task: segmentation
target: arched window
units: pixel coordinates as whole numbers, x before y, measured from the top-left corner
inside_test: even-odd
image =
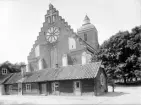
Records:
[[[83,52],[82,55],[82,64],[86,64],[86,52]]]
[[[100,77],[100,81],[101,85],[105,85],[105,78],[103,73],[101,73]]]
[[[67,66],[68,64],[67,54],[64,54],[62,58],[62,66]]]
[[[43,68],[43,65],[42,60],[41,58],[38,62],[39,71],[40,70],[44,69]]]
[[[70,50],[75,49],[76,49],[76,43],[75,39],[70,37],[69,40],[69,48]]]
[[[84,33],[84,40],[87,41],[87,35],[88,34]]]
[[[52,21],[55,22],[55,15],[52,16]]]
[[[38,44],[35,48],[35,57],[41,56],[40,55],[40,48]]]
[[[57,48],[55,47],[51,49],[51,67],[56,67],[56,64],[58,64],[57,60],[58,62],[57,53]]]
[[[48,23],[51,23],[51,19],[49,15],[48,19]]]

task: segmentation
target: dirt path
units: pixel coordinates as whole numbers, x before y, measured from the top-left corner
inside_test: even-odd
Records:
[[[30,105],[47,104],[141,104],[141,87],[118,87],[116,88],[114,93],[110,91],[112,90],[109,86],[109,92],[103,96],[97,96],[99,97],[91,96],[67,96],[69,97],[63,96],[25,96],[11,95],[0,96],[0,105],[5,105],[3,104],[10,105],[17,105],[15,104],[22,105]]]

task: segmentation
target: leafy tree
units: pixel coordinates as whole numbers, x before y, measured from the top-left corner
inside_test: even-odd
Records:
[[[22,70],[20,69],[22,65],[25,65],[25,63],[23,62],[12,64],[11,62],[7,61],[6,61],[0,65],[1,68],[3,66],[9,68],[10,72],[12,73],[16,72],[20,72]]]
[[[122,32],[118,32],[117,34],[112,36],[109,40],[106,41],[101,45],[99,50],[95,55],[92,60],[93,61],[98,60],[102,60],[104,66],[108,76],[109,80],[112,79],[124,79],[125,84],[128,79],[133,80],[131,79],[137,77],[136,73],[138,72],[136,71],[141,71],[141,63],[139,59],[141,55],[141,26],[139,27],[134,27],[130,33],[127,31]]]

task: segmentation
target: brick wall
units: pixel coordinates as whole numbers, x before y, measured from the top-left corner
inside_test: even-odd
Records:
[[[80,32],[78,32],[78,34],[84,41],[84,33],[88,34],[87,35],[87,43],[89,44],[96,49],[98,49],[99,45],[98,40],[98,33],[94,30],[96,29],[90,29]]]
[[[59,66],[62,66],[62,57],[64,53],[68,53],[70,52],[68,42],[68,37],[73,36],[75,36],[73,32],[73,30],[71,30],[67,24],[67,22],[66,22],[62,19],[61,18],[59,15],[56,19],[57,19],[55,23],[53,24],[55,25],[51,25],[46,22],[43,23],[43,27],[41,29],[41,33],[40,31],[38,38],[37,36],[37,40],[36,40],[34,45],[33,46],[32,50],[28,57],[28,62],[32,64],[30,65],[34,64],[32,62],[32,59],[36,58],[35,57],[35,47],[36,45],[40,45],[40,51],[41,49],[40,57],[39,57],[36,59],[44,58],[45,61],[47,65],[47,67],[50,67],[51,63],[50,65],[50,50],[52,46],[48,44],[47,43],[45,35],[45,32],[47,32],[48,28],[52,26],[54,26],[59,27],[60,31],[60,33],[57,44],[56,43],[57,53],[57,58]],[[80,49],[84,48],[83,46],[79,44],[78,40],[76,40],[76,49]],[[38,65],[38,60],[35,60],[34,63],[35,64]],[[80,54],[76,55],[79,56],[80,56]],[[35,65],[32,67],[36,67]]]

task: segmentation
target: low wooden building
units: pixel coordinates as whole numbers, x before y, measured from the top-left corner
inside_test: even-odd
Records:
[[[103,67],[102,69],[101,64],[100,62],[95,62],[97,63],[93,63],[82,65],[77,65],[62,67],[56,68],[52,68],[38,71],[29,73],[26,73],[23,77],[20,73],[16,73],[6,82],[5,83],[5,88],[6,94],[17,94],[24,95],[28,94],[35,95],[77,95],[100,95],[105,93],[108,91],[107,84],[107,77]]]
[[[1,65],[0,66],[0,95],[4,95],[5,93],[5,89],[4,84],[13,74],[10,69],[10,68],[3,64]]]

